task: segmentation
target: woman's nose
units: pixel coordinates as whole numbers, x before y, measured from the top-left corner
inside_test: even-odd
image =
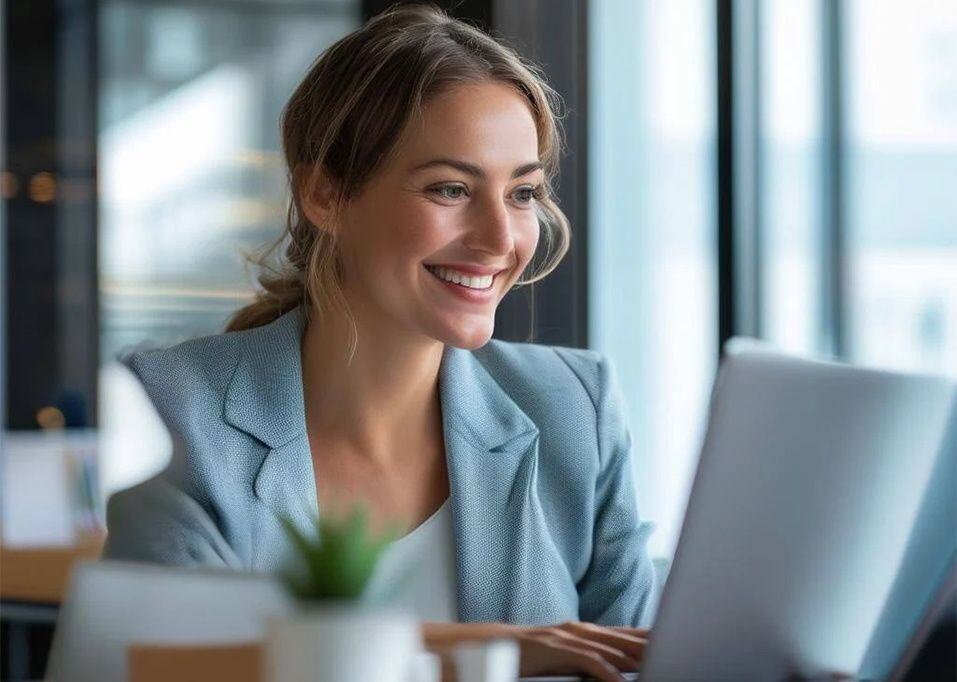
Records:
[[[513,249],[512,223],[507,204],[501,199],[490,198],[483,201],[480,208],[474,216],[474,220],[465,241],[467,246],[477,251],[482,251],[495,255],[502,255],[510,253]]]

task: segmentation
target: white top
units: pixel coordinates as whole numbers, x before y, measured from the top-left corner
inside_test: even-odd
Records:
[[[368,599],[380,601],[412,613],[421,621],[456,622],[457,618],[455,555],[450,503],[448,497],[436,512],[411,532],[386,546],[383,550],[364,595]]]

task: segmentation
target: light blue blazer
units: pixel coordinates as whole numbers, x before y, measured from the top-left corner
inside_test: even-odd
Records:
[[[610,625],[648,625],[655,572],[645,547],[651,525],[639,519],[631,468],[631,442],[611,364],[595,351],[493,340],[475,352],[446,346],[441,363],[439,385],[451,499],[459,620],[544,624],[578,620]],[[262,327],[190,340],[173,347],[129,353],[123,360],[139,377],[174,438],[174,455],[170,466],[156,478],[112,496],[108,505],[108,535],[104,557],[182,565],[209,564],[249,571],[274,571],[285,562],[289,548],[276,514],[287,515],[307,529],[310,513],[320,513],[304,416],[300,348],[304,317],[299,307]]]

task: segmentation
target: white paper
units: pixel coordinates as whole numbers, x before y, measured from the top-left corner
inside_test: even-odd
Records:
[[[3,544],[8,547],[49,546],[67,546],[75,543],[73,508],[73,493],[64,435],[41,432],[5,432],[2,443],[2,526]]]

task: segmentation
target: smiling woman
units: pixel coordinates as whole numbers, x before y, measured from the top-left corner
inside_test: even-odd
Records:
[[[545,173],[538,165],[539,145],[536,122],[527,98],[510,85],[483,77],[437,93],[424,93],[422,107],[414,109],[376,170],[353,173],[367,178],[361,189],[344,187],[343,175],[321,170],[311,175],[299,202],[303,218],[328,238],[312,247],[330,249],[341,265],[332,286],[338,292],[352,318],[352,349],[364,335],[381,341],[414,326],[421,336],[432,339],[433,355],[439,341],[459,347],[479,348],[491,338],[495,307],[523,273],[536,249],[539,238],[539,201]],[[478,290],[461,286],[463,278],[493,274],[490,289]],[[442,267],[460,282],[449,284],[430,273],[427,266]],[[322,309],[324,286],[315,293],[320,315],[333,316],[333,309]]]
[[[282,132],[292,194],[285,234],[257,261],[265,267],[258,299],[236,313],[225,333],[127,357],[174,435],[174,463],[162,476],[110,499],[107,556],[186,564],[220,564],[243,570],[275,570],[289,553],[278,515],[308,525],[309,514],[338,515],[364,499],[376,526],[398,520],[411,531],[391,545],[389,554],[417,580],[380,572],[376,585],[406,584],[429,648],[441,652],[460,641],[508,635],[520,641],[522,673],[584,671],[608,681],[639,665],[655,577],[645,548],[650,526],[638,517],[631,471],[631,443],[613,367],[595,351],[492,340],[496,309],[509,290],[545,277],[569,249],[570,224],[551,196],[561,144],[557,98],[535,67],[489,36],[431,6],[402,6],[380,15],[321,54],[282,114]],[[430,545],[410,553],[411,539]]]

